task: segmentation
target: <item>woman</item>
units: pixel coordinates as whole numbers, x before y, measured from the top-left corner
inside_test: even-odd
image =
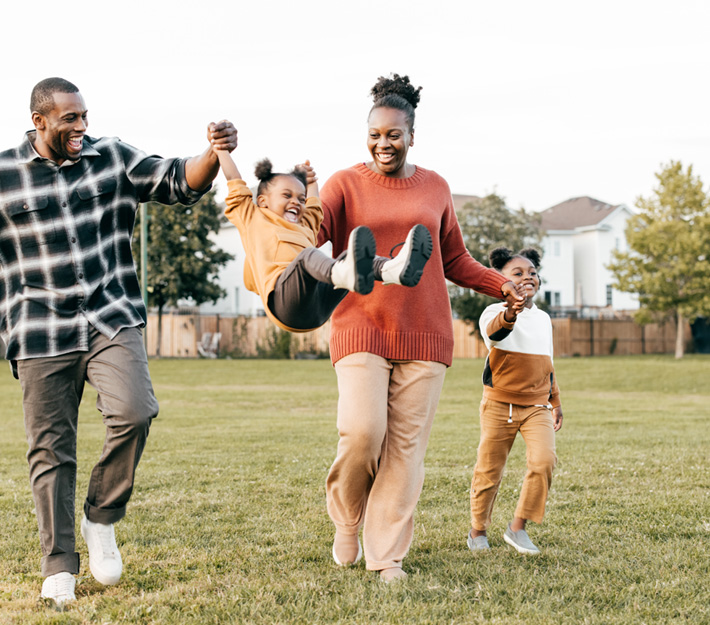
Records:
[[[453,332],[446,280],[513,303],[520,298],[513,283],[474,260],[466,250],[447,183],[435,173],[407,162],[407,156],[414,139],[414,117],[421,87],[415,88],[406,76],[381,77],[372,89],[374,103],[368,118],[368,147],[372,160],[338,172],[329,179],[322,191],[324,217],[319,236],[319,245],[331,240],[335,257],[346,248],[349,234],[358,225],[367,225],[374,233],[380,255],[396,248],[415,224],[421,223],[428,229],[434,242],[431,256],[418,286],[408,289],[378,284],[368,297],[350,293],[334,313],[331,323],[330,349],[338,380],[338,450],[326,482],[328,512],[336,528],[332,554],[338,565],[357,563],[363,552],[357,535],[361,526],[367,569],[378,571],[385,582],[407,577],[401,566],[413,538],[413,515],[424,480],[423,460],[446,369],[453,361]]]

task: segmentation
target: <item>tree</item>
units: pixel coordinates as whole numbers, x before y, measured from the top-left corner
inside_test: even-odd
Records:
[[[522,208],[514,211],[506,208],[504,198],[496,194],[490,194],[485,197],[465,204],[457,213],[466,246],[473,257],[484,265],[489,266],[488,253],[496,247],[504,246],[517,251],[526,247],[536,247],[540,250],[544,232],[541,226],[541,215],[527,212]],[[477,327],[479,317],[483,311],[495,299],[451,284],[449,291],[452,308],[458,317]]]
[[[656,175],[658,185],[649,198],[638,197],[636,205],[640,212],[629,219],[626,228],[626,238],[629,250],[625,252],[615,251],[609,268],[615,279],[614,287],[620,290],[638,294],[640,306],[635,318],[641,323],[675,317],[677,324],[675,357],[683,358],[685,344],[684,331],[685,321],[693,321],[697,316],[710,314],[710,265],[707,258],[710,248],[710,200],[699,177],[693,175],[692,164],[685,170],[680,162],[672,161]]]
[[[158,336],[162,336],[162,309],[167,305],[176,305],[180,299],[190,299],[197,305],[209,301],[215,302],[226,293],[215,280],[219,269],[235,257],[216,247],[209,235],[220,230],[222,210],[215,200],[215,190],[210,190],[192,207],[179,204],[168,206],[153,202],[147,203],[148,227],[147,247],[148,253],[147,271],[148,277],[148,304],[158,308]],[[140,217],[139,213],[133,237],[133,249],[136,266],[140,265]],[[158,357],[160,354],[160,341],[158,341]]]

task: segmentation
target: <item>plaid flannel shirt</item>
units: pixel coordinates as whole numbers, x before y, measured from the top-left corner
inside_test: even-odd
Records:
[[[65,161],[61,166],[38,155],[33,145],[35,131],[29,131],[20,147],[0,152],[0,335],[6,346],[6,359],[17,360],[88,350],[89,324],[111,339],[123,328],[145,326],[146,313],[131,252],[131,240],[138,202],[150,202],[192,204],[204,194],[190,189],[185,178],[185,160],[150,156],[114,138],[92,138],[85,135],[81,157],[77,162]]]

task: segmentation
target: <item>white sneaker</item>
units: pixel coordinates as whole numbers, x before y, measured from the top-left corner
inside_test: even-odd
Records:
[[[58,607],[62,607],[68,602],[72,602],[76,600],[75,593],[76,578],[70,572],[62,572],[46,577],[42,585],[41,598],[53,600]]]
[[[522,529],[515,532],[512,530],[509,523],[503,537],[506,543],[507,543],[513,547],[520,553],[528,555],[539,555],[540,551],[538,547],[532,543],[525,529]]]
[[[470,530],[467,539],[467,546],[472,552],[490,550],[490,546],[486,535],[473,536]]]
[[[86,542],[89,553],[89,567],[94,578],[102,584],[111,585],[119,581],[122,571],[122,559],[116,543],[113,524],[103,524],[91,522],[84,516],[81,523],[81,532]]]
[[[425,226],[418,224],[412,228],[408,234],[401,251],[392,259],[385,262],[381,271],[383,284],[397,284],[410,287],[416,286],[421,278],[424,266],[432,254],[433,245],[430,233]]]
[[[334,287],[362,294],[367,294],[371,292],[374,285],[373,262],[376,250],[376,245],[374,237],[370,229],[365,226],[358,226],[351,232],[345,257],[337,261],[333,266],[331,272],[331,279]]]

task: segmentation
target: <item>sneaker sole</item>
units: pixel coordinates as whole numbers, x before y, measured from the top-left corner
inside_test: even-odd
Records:
[[[376,244],[374,236],[369,228],[365,226],[358,226],[352,231],[349,242],[349,247],[353,253],[355,261],[355,280],[354,291],[363,295],[369,294],[374,289],[374,283],[373,262],[376,252]]]
[[[76,602],[76,597],[67,599],[62,601],[59,601],[51,597],[41,596],[40,597],[40,601],[44,603],[48,608],[53,609],[58,612],[64,612],[69,610]]]
[[[433,245],[430,233],[423,225],[419,224],[413,228],[411,248],[403,270],[400,276],[400,282],[403,286],[412,287],[416,286],[420,282],[424,267],[431,256],[433,249]]]
[[[529,555],[539,555],[541,552],[538,550],[531,550],[526,548],[519,545],[505,533],[503,536],[505,542],[511,546],[517,551],[522,554]]]

